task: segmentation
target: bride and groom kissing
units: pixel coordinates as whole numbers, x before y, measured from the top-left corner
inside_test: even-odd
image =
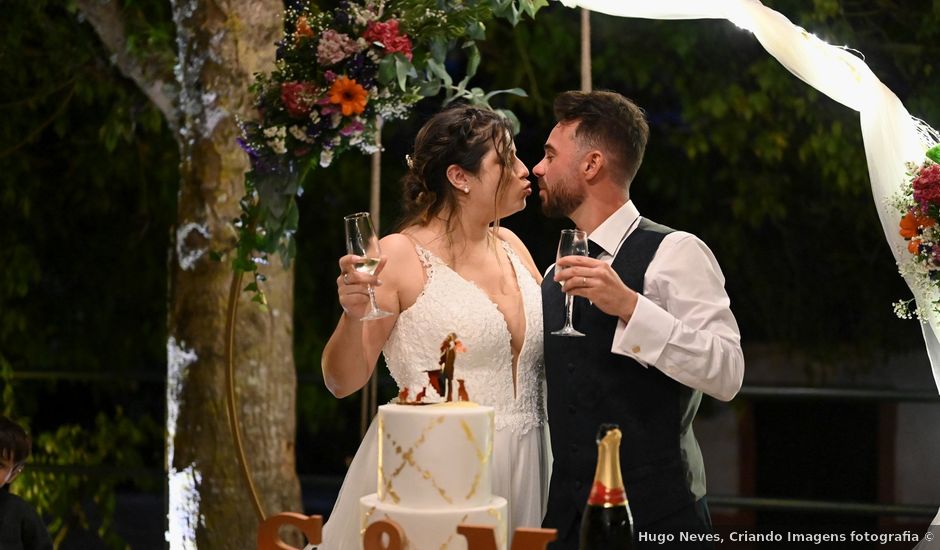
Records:
[[[373,275],[354,270],[355,255],[339,259],[338,296],[344,311],[322,355],[324,383],[340,398],[359,390],[370,378],[380,352],[400,390],[427,386],[427,366],[438,364],[441,334],[456,333],[467,347],[460,359],[460,372],[471,400],[496,409],[492,469],[493,492],[509,500],[509,529],[544,526],[559,529],[553,550],[577,549],[579,519],[594,475],[596,427],[605,422],[618,423],[623,433],[621,468],[637,531],[710,531],[702,456],[691,425],[703,393],[727,402],[741,387],[744,365],[739,332],[724,285],[724,276],[711,250],[694,235],[659,225],[641,216],[628,193],[641,163],[650,129],[639,106],[614,92],[565,92],[554,103],[557,122],[544,144],[544,158],[532,169],[545,215],[568,218],[589,236],[589,256],[563,256],[542,275],[522,241],[498,221],[523,209],[532,191],[528,168],[517,158],[509,122],[492,112],[465,104],[434,114],[418,133],[403,181],[405,216],[397,232],[380,239],[383,258]],[[324,533],[323,549],[358,548],[358,498],[375,491],[376,457],[374,422],[351,464]],[[565,338],[550,334],[565,322],[565,293],[574,297],[574,322],[585,337]],[[361,321],[370,305],[370,285],[380,308],[393,314],[379,320]]]

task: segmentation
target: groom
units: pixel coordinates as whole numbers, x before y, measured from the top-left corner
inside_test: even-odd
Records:
[[[640,548],[664,548],[649,535],[671,532],[678,542],[680,532],[711,533],[711,523],[705,499],[705,475],[701,453],[691,427],[703,393],[724,401],[732,399],[741,386],[744,368],[739,332],[724,286],[724,277],[711,250],[696,236],[660,225],[642,217],[629,197],[630,185],[642,161],[649,130],[643,111],[627,98],[612,92],[565,92],[556,99],[554,107],[557,122],[544,146],[545,156],[535,168],[543,211],[548,216],[567,217],[588,234],[591,257],[565,256],[547,274],[542,284],[549,421],[554,462],[544,526],[558,529],[559,537],[552,550],[577,550],[581,514],[591,488],[596,460],[595,432],[601,423],[614,422],[622,429],[621,468]],[[587,337],[565,337],[550,335],[564,323],[564,297],[559,282],[575,299],[574,326]],[[681,549],[712,546],[682,543]]]

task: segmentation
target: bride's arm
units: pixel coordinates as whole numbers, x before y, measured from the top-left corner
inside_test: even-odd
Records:
[[[352,265],[354,257],[347,255],[340,259],[340,274],[337,278],[338,295],[344,311],[322,354],[321,366],[325,384],[333,395],[340,398],[350,395],[364,386],[371,376],[380,353],[388,338],[400,312],[398,290],[403,263],[401,246],[396,246],[398,240],[389,236],[382,239],[383,260],[373,276],[355,271]],[[394,314],[378,320],[364,321],[359,320],[369,309],[367,285],[372,283],[379,308]]]

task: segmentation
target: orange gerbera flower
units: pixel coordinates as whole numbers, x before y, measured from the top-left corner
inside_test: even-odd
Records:
[[[901,220],[899,224],[900,228],[899,234],[906,239],[910,239],[917,235],[920,228],[929,228],[936,225],[936,220],[926,215],[918,215],[909,210]]]
[[[306,16],[301,16],[296,20],[294,37],[295,41],[299,42],[301,38],[310,38],[314,37],[314,32],[310,26]]]
[[[912,211],[908,211],[900,221],[900,229],[899,231],[900,235],[906,239],[910,239],[917,234],[918,225],[918,221]]]
[[[344,116],[350,116],[354,114],[359,114],[363,112],[368,101],[368,94],[364,88],[353,79],[343,76],[336,79],[331,86],[329,99],[332,104],[336,104],[340,106]]]
[[[908,251],[913,255],[917,255],[919,252],[919,248],[921,243],[920,239],[913,238],[908,243]]]

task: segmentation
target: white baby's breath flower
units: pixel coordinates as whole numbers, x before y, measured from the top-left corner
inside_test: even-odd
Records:
[[[281,155],[286,154],[287,151],[285,139],[283,138],[276,138],[267,142],[267,144],[276,154]]]
[[[311,144],[315,141],[309,137],[303,129],[295,125],[289,128],[291,135],[296,139],[302,142]]]
[[[334,153],[331,149],[324,149],[321,153],[319,162],[320,166],[325,168],[330,166],[332,162]]]
[[[286,137],[286,131],[285,127],[281,126],[273,126],[263,130],[263,135],[268,138],[281,137],[281,138]]]

